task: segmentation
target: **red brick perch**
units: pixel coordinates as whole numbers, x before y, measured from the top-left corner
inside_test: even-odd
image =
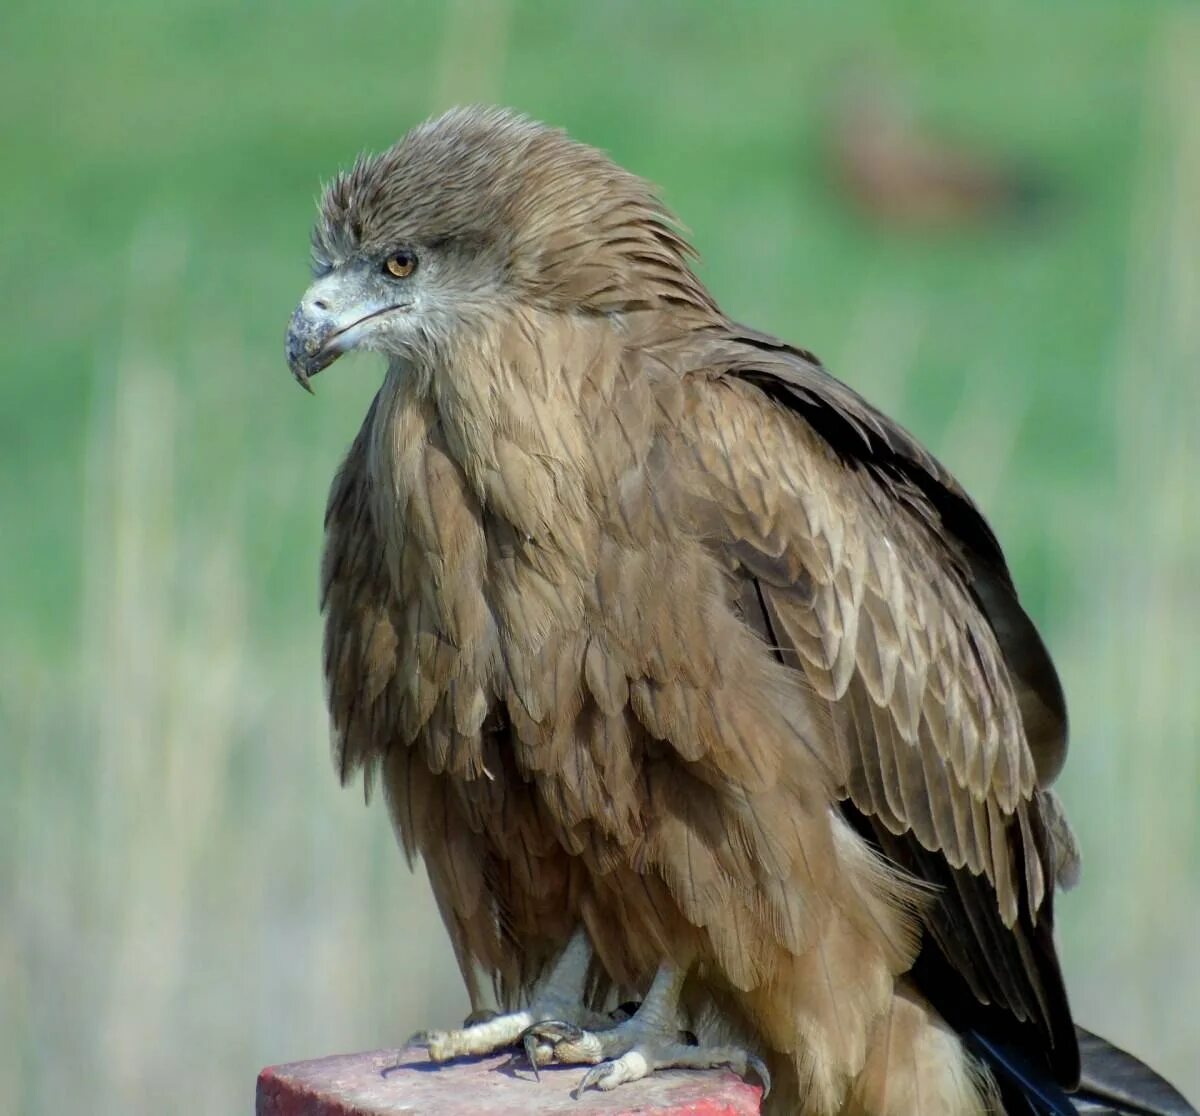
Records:
[[[380,1116],[404,1113],[434,1116],[543,1116],[568,1113],[572,1116],[759,1116],[761,1086],[745,1082],[729,1071],[660,1071],[644,1081],[622,1085],[608,1094],[590,1090],[577,1100],[570,1095],[588,1067],[543,1067],[540,1081],[535,1081],[531,1069],[506,1054],[433,1066],[422,1048],[401,1049],[337,1056],[265,1068],[257,1079],[256,1116]],[[385,1068],[398,1066],[384,1076]]]

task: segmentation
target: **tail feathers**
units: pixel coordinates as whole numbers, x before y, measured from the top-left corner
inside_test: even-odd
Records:
[[[971,1030],[963,1036],[965,1044],[988,1067],[996,1083],[1006,1116],[1200,1116],[1178,1091],[1138,1059],[1084,1029],[1076,1028],[1083,1070],[1079,1087],[1070,1096],[1040,1067],[1015,1048]]]
[[[1136,1058],[1086,1030],[1076,1027],[1082,1062],[1081,1084],[1073,1099],[1080,1116],[1198,1116],[1197,1112],[1180,1093],[1160,1076]]]
[[[995,1081],[1006,1116],[1077,1116],[1077,1109],[1061,1086],[1056,1083],[1045,1068],[1038,1067],[1018,1050],[972,1030],[963,1035],[964,1044],[988,1067]]]

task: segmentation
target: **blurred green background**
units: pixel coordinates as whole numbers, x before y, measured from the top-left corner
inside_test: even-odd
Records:
[[[1073,712],[1073,752],[1061,785],[1086,853],[1083,884],[1060,903],[1060,939],[1078,1017],[1200,1093],[1200,252],[1200,9],[1163,3],[759,3],[720,7],[681,3],[185,3],[169,0],[44,5],[8,0],[0,17],[0,290],[0,498],[4,510],[0,562],[0,1112],[248,1111],[261,1064],[399,1043],[418,1026],[456,1021],[466,1002],[422,875],[407,873],[380,807],[364,810],[359,789],[339,791],[326,750],[315,585],[325,490],[381,376],[375,360],[340,362],[310,400],[291,383],[281,351],[284,325],[307,280],[308,231],[320,183],[362,149],[381,148],[428,113],[470,100],[506,103],[563,126],[656,182],[694,234],[708,282],[730,313],[803,344],[929,442],[980,500],[1006,544],[1020,585],[1060,664]],[[1035,169],[1049,187],[1037,214],[900,227],[851,203],[830,167],[831,105],[852,74],[893,109],[899,99],[931,134]]]

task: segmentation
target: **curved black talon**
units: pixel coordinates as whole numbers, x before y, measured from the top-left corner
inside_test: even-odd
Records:
[[[764,1062],[759,1058],[750,1054],[747,1058],[747,1069],[753,1070],[760,1080],[763,1088],[762,1099],[764,1102],[771,1092],[771,1077]]]
[[[585,1033],[583,1029],[576,1025],[563,1020],[545,1020],[533,1024],[521,1034],[521,1042],[530,1065],[533,1069],[536,1080],[540,1080],[540,1075],[536,1052],[540,1043],[548,1044],[552,1055],[559,1044],[565,1042],[577,1042]]]
[[[581,1099],[583,1093],[590,1088],[599,1088],[599,1082],[613,1071],[611,1062],[602,1062],[588,1070],[571,1094],[572,1098],[577,1101]]]
[[[538,1021],[527,1028],[522,1037],[534,1034],[552,1044],[556,1044],[566,1041],[578,1041],[585,1033],[583,1028],[569,1022],[561,1020]]]
[[[537,1041],[537,1036],[532,1033],[532,1028],[528,1028],[522,1037],[522,1043],[527,1060],[533,1072],[536,1081],[540,1082],[540,1071],[536,1057]]]

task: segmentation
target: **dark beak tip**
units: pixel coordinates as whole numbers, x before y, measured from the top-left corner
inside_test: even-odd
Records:
[[[316,393],[310,383],[311,377],[321,370],[329,361],[322,362],[318,359],[314,359],[320,352],[312,325],[298,309],[290,321],[286,339],[286,357],[289,368],[298,384],[311,395]]]
[[[297,354],[289,337],[289,342],[287,350],[287,363],[292,376],[303,389],[310,394],[315,394],[310,382],[312,374],[307,367],[303,357]]]

